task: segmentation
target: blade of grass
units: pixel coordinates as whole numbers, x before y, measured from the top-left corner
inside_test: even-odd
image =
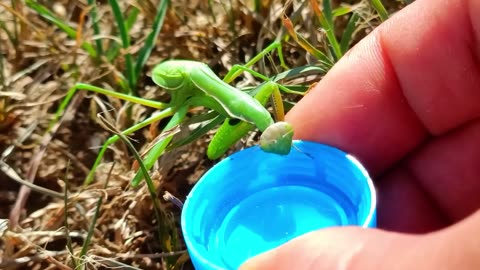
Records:
[[[272,77],[271,80],[275,82],[279,82],[292,80],[296,78],[303,77],[305,77],[309,75],[324,75],[326,74],[328,70],[321,67],[310,65],[305,65],[307,66],[302,66],[296,67],[278,74]]]
[[[18,49],[18,45],[19,31],[18,26],[17,19],[15,16],[13,19],[13,27],[14,25],[13,32],[13,37],[9,37],[16,50]],[[19,2],[18,4],[16,0],[11,0],[11,5],[14,10],[17,10]],[[5,30],[7,33],[8,34],[10,32]]]
[[[126,24],[127,31],[130,31],[135,22],[136,22],[137,18],[140,13],[140,9],[134,6],[132,6],[132,10],[129,12],[125,21],[125,26]]]
[[[103,202],[103,196],[100,196],[97,202],[95,212],[89,227],[87,234],[87,236],[82,246],[82,248],[79,257],[82,261],[86,254],[91,241],[96,224],[100,211],[101,206]],[[104,185],[104,189],[105,189],[109,186],[108,185],[115,163],[113,163],[110,169],[108,174]],[[82,263],[81,265],[86,265]]]
[[[144,45],[140,51],[136,63],[134,73],[134,84],[136,85],[139,75],[150,55],[152,50],[155,46],[155,42],[158,36],[163,25],[163,22],[168,8],[169,0],[162,0],[158,7],[156,15],[153,24],[153,28],[145,41]]]
[[[139,14],[141,10],[134,6],[132,6],[132,10],[128,13],[127,18],[125,23],[128,32],[130,31],[136,21]],[[106,56],[109,62],[113,61],[117,56],[120,50],[120,48],[119,43],[115,42],[107,49]]]
[[[69,185],[68,176],[70,165],[70,160],[68,160],[65,174],[64,178],[65,186],[64,199],[63,197],[64,205],[64,218],[65,234],[67,242],[66,246],[70,254],[74,254],[74,251],[71,238],[70,236],[70,232],[68,222],[68,203],[69,199],[68,195]],[[75,268],[79,267],[76,258],[73,256],[71,256],[72,261],[73,263],[73,267]]]
[[[387,11],[381,1],[382,0],[371,0],[371,3],[373,7],[377,12],[379,15],[382,22],[387,20],[389,16]]]
[[[49,10],[44,6],[32,0],[26,0],[27,6],[35,11],[39,14],[44,18],[49,21],[55,25],[67,34],[70,38],[75,39],[77,38],[77,34],[76,30],[64,23],[61,19],[57,17]],[[89,55],[93,58],[97,58],[97,54],[93,46],[89,42],[83,41],[81,45],[82,48],[86,50]]]
[[[360,17],[357,13],[354,12],[350,18],[347,24],[343,33],[341,41],[340,46],[342,53],[346,53],[348,50],[354,33],[357,28],[357,22],[359,21]]]
[[[127,80],[130,94],[136,95],[136,87],[134,84],[134,70],[133,65],[132,56],[129,51],[130,45],[130,40],[124,18],[120,8],[119,3],[115,0],[109,0],[110,5],[117,25],[122,42],[122,47],[125,51],[125,59],[126,71],[125,69],[126,74],[125,76]]]
[[[161,244],[163,251],[173,251],[169,244],[171,236],[168,232],[167,228],[164,227],[166,220],[166,214],[163,209],[160,205],[157,199],[156,189],[153,182],[143,161],[139,154],[133,145],[128,138],[107,121],[101,114],[98,114],[99,121],[104,128],[119,136],[120,139],[126,144],[129,149],[133,154],[137,162],[139,163],[141,171],[145,177],[145,181],[153,203],[154,213],[157,220],[157,229],[160,239]]]
[[[143,162],[146,168],[148,169],[152,168],[154,164],[160,157],[160,156],[164,154],[166,149],[173,138],[173,135],[169,135],[156,143],[152,148],[147,154]],[[182,123],[188,111],[188,105],[187,105],[178,109],[178,110],[172,117],[166,125],[162,132],[169,130]],[[144,176],[143,170],[142,170],[137,172],[137,173],[134,177],[131,182],[132,187],[135,187],[139,185]]]
[[[100,35],[100,30],[98,22],[97,12],[97,8],[96,1],[94,0],[88,0],[88,5],[92,6],[91,7],[90,13],[92,18],[92,24],[93,30],[95,35],[98,36]],[[100,39],[96,39],[95,41],[97,50],[97,54],[100,56],[103,55],[103,48],[102,43]]]
[[[216,24],[216,18],[214,10],[213,12],[213,7],[212,0],[208,0],[208,8],[209,12],[213,19],[213,24]]]
[[[350,6],[342,6],[337,8],[332,11],[332,15],[334,18],[342,16],[347,14],[351,12],[352,12],[353,8]]]
[[[0,56],[0,81],[1,91],[7,91],[6,86],[5,74],[4,71],[5,71],[4,66],[4,56],[2,53]],[[3,51],[3,45],[5,44],[0,44],[0,50]],[[3,106],[7,106],[5,105],[3,104]],[[2,25],[1,23],[0,25]],[[7,102],[6,100],[5,102]]]
[[[17,45],[17,41],[15,32],[10,32],[4,21],[0,21],[0,29],[1,29],[6,33],[8,38],[14,47],[18,46]]]
[[[235,25],[235,18],[233,8],[232,0],[228,0],[229,5],[229,9],[226,5],[226,3],[227,1],[220,1],[220,3],[222,7],[225,12],[228,19],[229,27],[229,31],[234,34],[232,40],[236,40],[238,38],[238,34]]]
[[[323,13],[328,24],[331,26],[333,25],[333,18],[331,4],[331,0],[324,0],[322,1],[323,7]],[[313,0],[310,1],[313,2]],[[317,3],[316,0],[315,3]],[[318,7],[318,4],[317,5]]]
[[[331,6],[331,0],[323,0],[323,13],[316,0],[310,0],[310,3],[322,27],[325,31],[329,44],[333,51],[333,54],[336,60],[340,59],[343,55],[338,42],[335,36],[332,11]]]
[[[284,25],[287,29],[289,33],[299,45],[309,53],[319,60],[320,64],[324,66],[327,70],[333,66],[333,61],[325,54],[321,51],[317,49],[312,45],[304,38],[300,35],[294,30],[293,25],[291,21],[286,15],[283,19],[283,23]]]

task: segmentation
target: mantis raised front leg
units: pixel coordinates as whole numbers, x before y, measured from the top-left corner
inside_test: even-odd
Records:
[[[293,128],[284,122],[284,113],[283,102],[280,95],[277,84],[272,82],[266,82],[258,87],[254,96],[264,107],[272,96],[272,103],[278,123],[270,125],[262,134],[260,142],[261,148],[269,152],[273,152],[279,154],[288,154],[290,150],[293,134]],[[209,159],[216,159],[223,155],[228,149],[233,144],[245,136],[248,132],[254,128],[253,124],[235,119],[226,119],[216,133],[209,145],[207,151],[207,155]],[[277,140],[277,142],[272,141]]]

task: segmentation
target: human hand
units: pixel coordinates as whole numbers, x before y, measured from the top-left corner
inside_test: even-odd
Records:
[[[323,269],[480,269],[480,212],[474,214],[480,204],[480,0],[418,0],[391,18],[353,48],[310,93],[297,104],[287,116],[287,121],[293,124],[298,139],[311,140],[335,146],[356,156],[367,168],[375,180],[378,194],[378,229],[366,229],[350,227],[329,228],[310,233],[295,239],[278,248],[253,258],[242,266],[240,270]]]

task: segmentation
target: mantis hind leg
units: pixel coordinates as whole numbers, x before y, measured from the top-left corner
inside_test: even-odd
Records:
[[[172,108],[168,108],[155,114],[141,122],[123,131],[122,134],[127,135],[131,134],[136,131],[162,119],[172,115],[176,111]],[[84,182],[85,186],[90,184],[93,181],[96,169],[102,160],[104,155],[106,151],[110,145],[116,142],[120,139],[118,135],[114,135],[107,139],[107,140],[103,145],[99,152],[95,161],[91,169]]]
[[[91,85],[82,83],[77,83],[69,89],[65,97],[56,112],[54,117],[49,126],[49,130],[58,120],[63,113],[73,97],[75,93],[79,90],[87,91],[101,94],[118,98],[122,100],[128,101],[134,103],[144,105],[153,108],[160,109],[164,109],[168,107],[168,105],[164,103],[128,95],[109,90]]]
[[[132,96],[120,93],[102,88],[87,84],[81,83],[77,83],[69,89],[65,97],[60,104],[46,131],[48,133],[54,125],[58,122],[59,118],[63,115],[72,98],[78,90],[87,91],[115,97],[127,101],[158,109],[166,109],[154,115],[141,122],[127,129],[123,132],[124,136],[130,134],[142,128],[166,117],[171,116],[174,112],[171,107],[167,109],[168,105],[164,103]],[[119,137],[115,135],[109,138],[104,144],[100,150],[92,167],[84,182],[85,185],[90,184],[93,180],[95,172],[109,146],[119,140]]]

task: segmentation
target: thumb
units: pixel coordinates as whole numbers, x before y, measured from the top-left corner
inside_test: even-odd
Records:
[[[478,254],[480,247],[480,210],[461,221],[451,226],[438,231],[422,235],[414,235],[383,231],[379,229],[366,229],[358,227],[338,227],[319,230],[300,236],[277,248],[252,258],[241,266],[239,270],[281,270],[286,269],[319,270],[326,269],[331,270],[374,269],[480,269],[480,258]]]
[[[333,269],[425,269],[432,268],[424,265],[426,253],[429,249],[425,247],[429,237],[417,235],[410,235],[384,231],[376,229],[366,229],[358,227],[339,227],[319,230],[300,236],[277,248],[252,258],[241,266],[238,270],[249,270],[260,269],[265,270],[300,269],[304,270]]]

